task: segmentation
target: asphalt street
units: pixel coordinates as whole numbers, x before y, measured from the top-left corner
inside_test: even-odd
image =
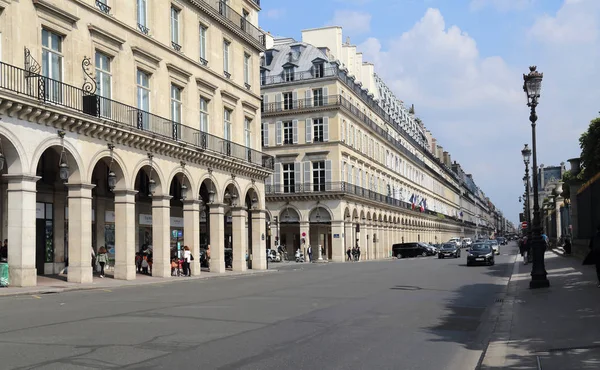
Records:
[[[467,267],[464,249],[460,259],[439,259],[435,257],[354,263],[306,264],[288,264],[278,272],[254,276],[229,277],[104,290],[82,291],[43,295],[0,298],[0,369],[262,369],[384,369],[463,370],[475,368],[492,329],[499,299],[503,296],[516,252],[515,244],[502,247],[495,266]]]

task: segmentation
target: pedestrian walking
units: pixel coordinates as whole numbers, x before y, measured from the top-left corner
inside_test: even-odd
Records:
[[[190,250],[188,246],[184,246],[183,261],[183,270],[184,276],[191,276],[190,263],[192,259],[191,251]]]
[[[591,238],[589,246],[590,251],[583,263],[585,265],[589,265],[593,264],[595,265],[598,282],[598,288],[600,288],[600,225],[598,225],[595,236]]]
[[[309,262],[312,262],[312,247],[309,245],[307,249],[308,258]]]
[[[100,278],[104,278],[105,272],[105,266],[108,262],[108,258],[107,251],[103,245],[99,250],[98,253],[96,260],[100,267]]]
[[[8,258],[8,239],[5,239],[2,246],[0,248],[0,262],[6,262]]]
[[[527,237],[523,237],[520,242],[519,245],[520,253],[523,258],[523,262],[525,266],[528,262],[529,246],[528,239]]]
[[[360,261],[361,253],[360,247],[358,245],[357,247],[357,261]]]
[[[571,237],[570,235],[566,235],[564,239],[564,247],[565,255],[571,255],[572,251],[572,246]]]
[[[349,246],[346,252],[347,256],[347,261],[352,261],[352,250]]]

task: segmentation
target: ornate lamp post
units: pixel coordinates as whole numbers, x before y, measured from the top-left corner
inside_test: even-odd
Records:
[[[533,165],[532,163],[534,200],[533,209],[533,221],[531,242],[531,246],[533,253],[533,265],[531,275],[530,288],[532,289],[549,287],[550,284],[547,275],[544,264],[544,255],[546,247],[545,242],[542,238],[542,230],[540,222],[540,211],[538,195],[538,176],[537,157],[536,134],[536,122],[537,120],[536,109],[540,95],[543,74],[537,71],[536,66],[531,66],[529,74],[523,75],[524,80],[524,84],[523,88],[527,96],[527,104],[530,109],[530,119],[532,130],[532,143]]]
[[[531,214],[530,207],[531,209],[530,200],[530,185],[529,178],[530,180],[529,171],[529,166],[531,155],[531,150],[528,146],[528,144],[526,144],[521,152],[523,157],[524,165],[525,163],[525,170],[524,185],[526,189],[525,196],[525,215],[527,223],[527,233],[528,241],[531,240],[532,227],[531,222]]]

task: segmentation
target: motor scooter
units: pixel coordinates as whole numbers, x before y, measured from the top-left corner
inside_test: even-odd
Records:
[[[298,263],[305,262],[304,254],[299,251],[301,250],[298,250],[295,255],[295,261]]]

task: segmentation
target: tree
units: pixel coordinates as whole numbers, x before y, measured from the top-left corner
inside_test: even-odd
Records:
[[[562,178],[563,184],[563,190],[562,197],[566,199],[570,199],[570,185],[572,180],[574,180],[574,176],[572,176],[571,172],[572,171],[569,170],[565,171]]]
[[[581,158],[582,172],[581,176],[584,181],[586,181],[590,179],[600,172],[600,116],[591,121],[587,131],[582,134],[579,140],[581,150],[582,150],[580,158]]]

